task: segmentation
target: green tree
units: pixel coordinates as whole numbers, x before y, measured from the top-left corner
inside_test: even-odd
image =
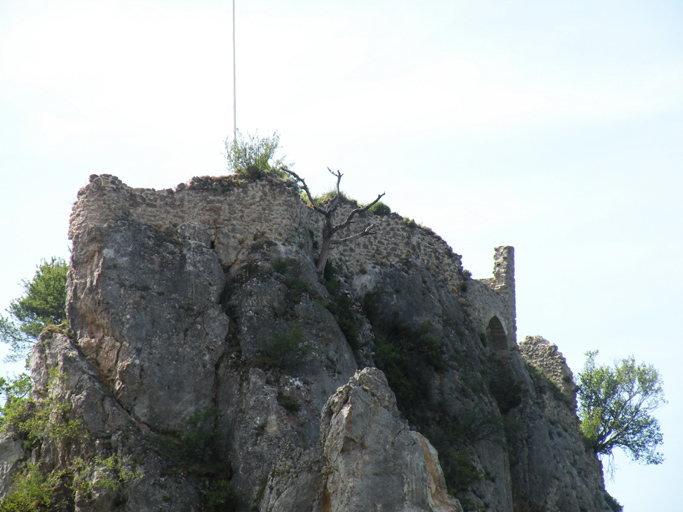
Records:
[[[257,134],[244,136],[238,129],[235,139],[227,138],[224,143],[229,170],[239,174],[251,174],[259,172],[264,172],[275,175],[280,178],[285,179],[289,177],[284,171],[289,165],[281,158],[276,158],[280,139],[279,135],[276,131],[271,137],[260,138]]]
[[[53,257],[49,261],[43,260],[37,268],[35,275],[31,281],[23,280],[24,293],[22,297],[11,301],[7,312],[9,316],[0,316],[0,340],[10,345],[12,354],[7,359],[12,360],[20,360],[26,356],[30,348],[47,326],[61,324],[66,318],[66,284],[68,265],[63,259]]]
[[[656,450],[663,440],[658,420],[651,414],[665,402],[660,374],[653,366],[642,363],[637,365],[632,356],[624,359],[613,367],[596,364],[597,351],[587,352],[587,360],[583,370],[579,375],[579,413],[581,420],[581,432],[587,443],[597,454],[611,456],[614,448],[622,448],[634,461],[657,465],[663,461],[663,455]]]
[[[10,377],[6,378],[0,377],[0,392],[4,395],[0,399],[4,402],[0,409],[0,432],[4,429],[7,423],[15,422],[24,412],[25,405],[31,397],[31,392],[33,388],[33,383],[31,378],[27,373],[23,373],[18,376],[13,378]]]

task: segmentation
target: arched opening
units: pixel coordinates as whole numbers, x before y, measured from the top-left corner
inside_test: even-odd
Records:
[[[491,351],[499,351],[508,349],[508,340],[503,326],[500,320],[494,315],[489,321],[486,330],[486,337]]]

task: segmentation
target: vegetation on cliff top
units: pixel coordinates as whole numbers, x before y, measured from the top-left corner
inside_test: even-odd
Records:
[[[257,133],[253,135],[244,135],[238,130],[235,138],[228,138],[224,141],[225,147],[225,154],[228,164],[228,170],[238,174],[250,174],[256,172],[265,172],[286,180],[289,176],[283,171],[292,164],[287,164],[283,158],[276,158],[276,154],[279,148],[280,135],[276,132],[270,137],[260,137]]]

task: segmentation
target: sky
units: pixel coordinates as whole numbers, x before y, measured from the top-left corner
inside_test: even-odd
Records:
[[[576,374],[583,368],[586,350],[600,350],[598,361],[607,365],[630,355],[660,370],[668,403],[656,413],[664,433],[664,464],[644,467],[619,456],[607,489],[629,511],[677,512],[683,499],[683,442],[678,432],[683,421],[683,349],[676,321],[683,307],[682,233],[683,205],[683,4],[675,0],[472,1],[236,0],[237,125],[243,133],[280,134],[281,153],[317,194],[333,187],[326,166],[343,171],[342,190],[363,203],[386,191],[385,202],[393,209],[442,235],[478,279],[491,276],[493,247],[513,244],[516,256],[518,339],[539,334],[558,345]],[[113,174],[132,187],[171,188],[198,175],[226,175],[223,141],[233,132],[232,3],[227,0],[0,1],[0,312],[22,293],[21,281],[32,277],[41,258],[69,256],[68,218],[77,193],[91,174]],[[1,373],[19,371],[5,365]]]

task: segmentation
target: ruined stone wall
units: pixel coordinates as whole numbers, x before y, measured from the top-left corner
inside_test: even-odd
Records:
[[[229,267],[239,259],[240,252],[246,249],[251,242],[266,238],[275,241],[290,242],[296,238],[301,227],[312,226],[315,220],[300,199],[296,187],[286,183],[264,180],[239,184],[236,180],[217,178],[195,178],[187,184],[181,184],[174,190],[134,189],[122,183],[118,178],[108,175],[92,175],[89,185],[79,191],[78,200],[71,215],[70,236],[84,229],[83,223],[94,225],[121,220],[135,221],[163,233],[171,233],[188,224],[198,224],[206,231],[223,267]]]
[[[519,345],[521,354],[525,361],[541,373],[559,389],[564,394],[575,410],[577,404],[576,397],[576,393],[577,387],[573,379],[573,374],[571,370],[568,366],[565,358],[556,345],[551,343],[547,340],[540,336],[527,336]]]
[[[366,215],[355,222],[355,227],[348,230],[349,234],[361,231],[371,224],[376,235],[362,238],[334,247],[330,257],[333,261],[343,261],[348,270],[353,274],[364,273],[369,265],[384,266],[399,262],[418,261],[441,280],[456,289],[463,280],[461,259],[444,240],[429,229],[407,222],[400,215],[394,213],[384,216]],[[338,217],[343,220],[351,209],[350,205],[340,210]]]
[[[162,232],[173,232],[184,224],[200,224],[206,229],[225,268],[234,264],[248,244],[262,239],[311,245],[319,244],[323,218],[305,205],[299,196],[297,187],[290,183],[271,179],[240,182],[232,176],[220,178],[194,178],[187,184],[181,184],[174,190],[134,189],[122,183],[118,178],[108,175],[92,175],[90,184],[81,190],[72,214],[70,233],[78,232],[84,223],[95,225],[118,220],[128,220],[140,223]],[[428,229],[406,223],[398,214],[385,216],[368,215],[364,218],[358,217],[354,224],[338,236],[348,236],[370,224],[374,224],[376,235],[355,240],[336,247],[332,250],[331,258],[344,263],[350,272],[359,273],[371,265],[381,266],[413,259],[423,264],[431,271],[455,287],[462,281],[461,257],[454,253],[445,241]],[[351,209],[351,205],[343,205],[336,216],[342,220]]]
[[[493,278],[467,281],[464,287],[468,311],[474,322],[477,329],[482,333],[487,334],[487,329],[495,316],[500,322],[504,328],[508,348],[513,348],[516,344],[516,312],[514,266],[514,248],[510,246],[495,247]]]
[[[206,232],[222,266],[228,268],[240,262],[253,244],[266,240],[288,244],[292,243],[308,249],[311,259],[315,260],[321,240],[322,217],[307,207],[300,197],[298,188],[292,183],[270,178],[247,180],[235,176],[219,177],[196,177],[186,184],[180,184],[174,189],[159,190],[131,188],[112,175],[92,175],[89,184],[80,191],[71,218],[70,237],[88,227],[124,220],[137,222],[162,233],[171,233],[189,228]],[[373,223],[375,236],[364,237],[333,247],[329,260],[345,267],[350,274],[360,275],[375,267],[410,261],[420,263],[458,294],[466,290],[467,307],[479,330],[485,333],[489,321],[495,316],[502,322],[510,348],[516,341],[514,270],[513,247],[498,247],[494,257],[494,278],[482,280],[464,279],[461,259],[444,240],[429,229],[405,221],[400,215],[393,213],[382,217],[369,214],[357,216],[353,224],[337,236],[346,238]],[[343,204],[337,213],[337,222],[346,218],[354,205]]]

